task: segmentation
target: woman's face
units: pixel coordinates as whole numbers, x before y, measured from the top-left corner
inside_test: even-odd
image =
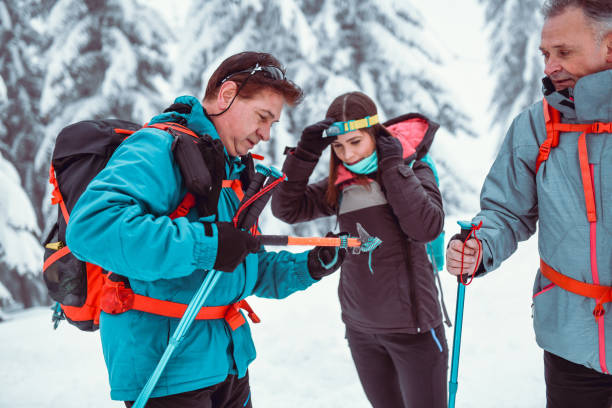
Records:
[[[369,133],[362,129],[358,129],[338,136],[332,143],[331,145],[334,152],[341,161],[347,164],[352,165],[369,156],[375,151],[376,145],[373,137]]]

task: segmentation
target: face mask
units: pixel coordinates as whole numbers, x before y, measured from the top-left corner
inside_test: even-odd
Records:
[[[370,174],[378,169],[377,161],[378,162],[376,149],[371,155],[351,165],[344,163],[344,166],[350,171],[356,174],[362,174],[360,175]]]

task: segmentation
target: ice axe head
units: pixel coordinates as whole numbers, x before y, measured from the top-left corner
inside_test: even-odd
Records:
[[[362,246],[357,247],[353,247],[353,254],[358,254],[362,252],[371,252],[379,246],[383,242],[379,238],[371,236],[360,223],[356,223],[357,232]]]

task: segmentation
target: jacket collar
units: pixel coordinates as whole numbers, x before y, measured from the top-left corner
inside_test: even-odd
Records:
[[[549,78],[547,77],[543,79],[543,90],[545,97],[550,105],[561,112],[564,118],[568,120],[582,122],[608,122],[612,121],[612,70],[606,70],[600,72],[585,76],[578,80],[575,87],[560,91],[555,91]]]

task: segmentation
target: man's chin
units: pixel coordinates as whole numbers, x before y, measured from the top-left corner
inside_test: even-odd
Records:
[[[575,85],[576,81],[573,79],[565,79],[567,80],[559,81],[553,81],[553,85],[554,85],[556,91],[560,91],[569,88],[573,88]]]

